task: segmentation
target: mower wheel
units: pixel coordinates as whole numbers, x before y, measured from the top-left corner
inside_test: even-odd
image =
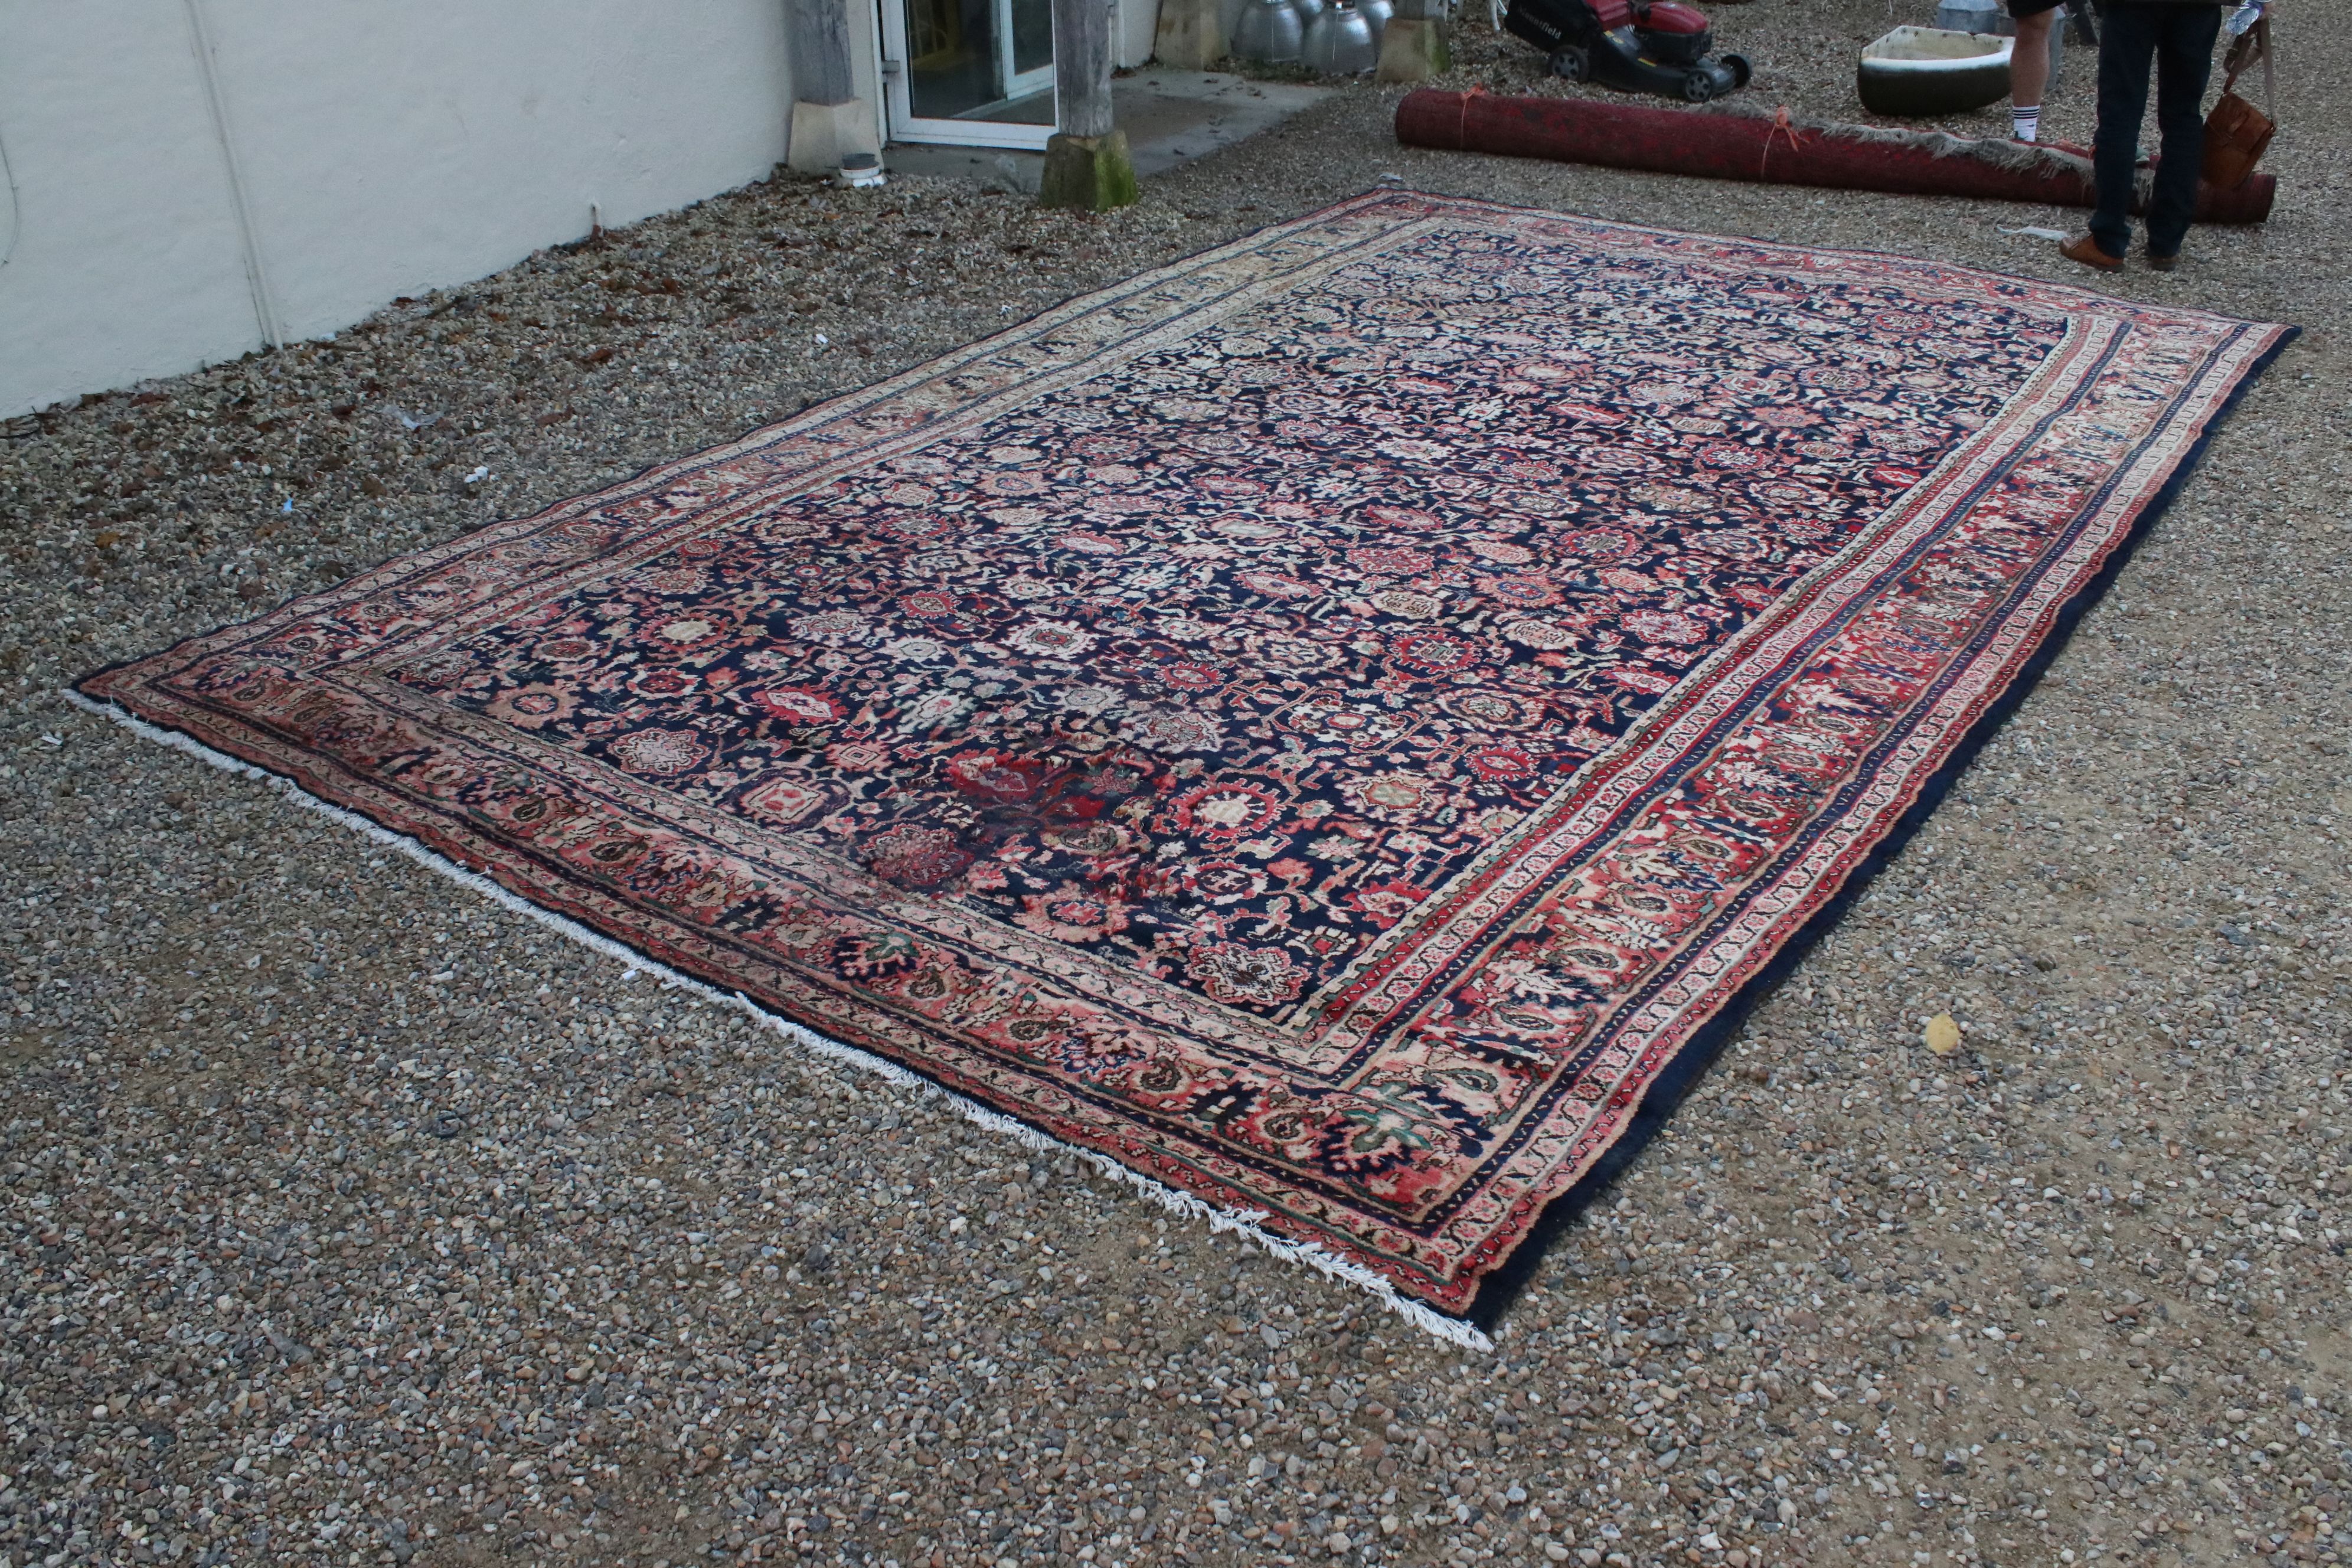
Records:
[[[1592,68],[1590,54],[1586,49],[1573,46],[1566,46],[1557,50],[1549,57],[1550,74],[1577,82],[1587,82],[1592,79]]]
[[[1704,69],[1694,69],[1685,74],[1681,84],[1681,95],[1687,101],[1694,104],[1703,104],[1716,96],[1717,85],[1711,74]]]
[[[1736,54],[1727,54],[1721,58],[1721,62],[1732,71],[1734,90],[1747,86],[1751,79],[1752,72],[1749,62],[1742,56]]]

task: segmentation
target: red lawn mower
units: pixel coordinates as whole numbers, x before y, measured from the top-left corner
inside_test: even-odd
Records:
[[[1675,97],[1700,104],[1746,85],[1751,77],[1749,64],[1736,53],[1710,58],[1711,29],[1705,15],[1677,0],[1510,0],[1503,19],[1504,28],[1547,52],[1553,73],[1577,81],[1593,81],[1620,89]]]

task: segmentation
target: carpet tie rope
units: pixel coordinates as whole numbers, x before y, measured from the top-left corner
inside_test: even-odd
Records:
[[[1474,83],[1458,97],[1456,140],[1456,147],[1466,150],[1468,145],[1467,126],[1467,113],[1472,99],[1487,96],[1483,83]]]
[[[1777,106],[1773,112],[1771,123],[1759,153],[1759,178],[1763,177],[1775,137],[1785,137],[1791,151],[1801,150],[1803,143],[1789,106],[1783,103]]]

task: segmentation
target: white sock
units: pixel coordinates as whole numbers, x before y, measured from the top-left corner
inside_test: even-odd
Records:
[[[2015,140],[2031,143],[2038,141],[2039,105],[2029,107],[2012,107],[2013,135]]]

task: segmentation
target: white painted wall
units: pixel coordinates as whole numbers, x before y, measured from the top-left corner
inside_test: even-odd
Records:
[[[332,334],[392,300],[478,279],[588,230],[592,203],[610,226],[676,208],[763,176],[784,155],[792,95],[783,0],[0,0],[0,145],[15,191],[0,204],[0,417],[237,356],[268,342],[224,148],[194,44],[201,17],[278,336],[286,342]],[[876,0],[848,0],[857,91],[879,118]],[[1150,55],[1158,0],[1116,0],[1118,63],[1140,65]]]
[[[219,87],[283,337],[331,334],[388,300],[482,276],[587,230],[592,202],[611,226],[675,208],[764,175],[783,154],[791,97],[782,0],[504,0],[487,5],[451,0],[197,0],[212,37]],[[224,155],[203,88],[185,0],[0,0],[0,139],[16,187],[14,247],[0,226],[0,416],[240,354],[265,341],[248,280]]]
[[[0,270],[0,416],[12,416],[59,399],[232,356],[259,342],[226,172],[190,47],[187,20],[177,5],[45,6],[37,0],[6,0],[0,11],[0,139],[14,187],[14,233]]]

